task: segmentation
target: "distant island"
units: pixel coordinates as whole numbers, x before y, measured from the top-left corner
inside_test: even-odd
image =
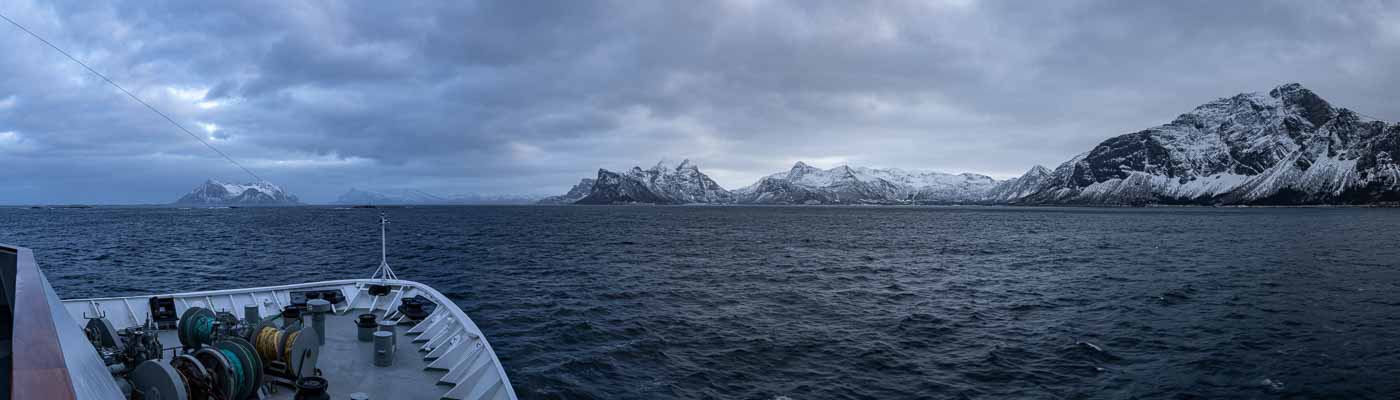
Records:
[[[823,170],[798,162],[787,171],[771,174],[744,188],[727,191],[687,160],[675,165],[663,161],[648,169],[637,167],[621,172],[599,169],[595,178],[585,178],[566,194],[541,200],[546,204],[1003,204],[1034,205],[1348,205],[1395,204],[1400,201],[1400,125],[1368,118],[1346,108],[1338,108],[1299,84],[1291,82],[1266,92],[1244,93],[1206,103],[1164,125],[1113,137],[1051,170],[1037,165],[1019,177],[1003,180],[972,173],[955,174],[844,166]]]
[[[355,206],[451,205],[486,205],[533,204],[541,200],[541,196],[521,195],[500,195],[462,194],[447,196],[440,196],[414,189],[394,189],[372,190],[352,188],[340,196],[331,204]],[[172,204],[182,206],[227,207],[258,206],[289,206],[306,205],[297,198],[277,185],[264,181],[253,183],[229,183],[210,179],[199,185]]]
[[[175,202],[176,205],[202,206],[284,206],[301,204],[297,197],[289,194],[278,186],[266,181],[251,183],[227,183],[211,179],[201,184]]]

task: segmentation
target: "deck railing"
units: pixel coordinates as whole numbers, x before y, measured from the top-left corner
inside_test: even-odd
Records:
[[[0,245],[0,280],[3,284],[7,302],[8,313],[0,312],[11,336],[8,343],[9,383],[9,399],[52,399],[59,400],[76,399],[77,395],[65,359],[54,315],[56,310],[61,312],[62,304],[51,303],[48,285],[37,265],[31,250],[20,247]]]

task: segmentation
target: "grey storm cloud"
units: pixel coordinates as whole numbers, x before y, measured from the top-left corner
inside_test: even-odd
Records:
[[[913,1],[909,2],[783,1],[643,2],[630,1],[366,2],[21,2],[0,4],[0,11],[105,73],[260,174],[311,201],[327,201],[351,187],[414,188],[445,194],[470,192],[556,194],[601,167],[624,168],[666,158],[691,158],[726,187],[737,188],[800,160],[828,168],[841,163],[1013,176],[1036,164],[1053,166],[1108,137],[1162,123],[1198,104],[1238,92],[1266,90],[1284,82],[1300,82],[1338,104],[1393,122],[1400,113],[1393,96],[1400,84],[1400,8],[1386,2],[1342,1],[1137,2],[1133,1]],[[0,173],[9,189],[0,193],[0,203],[143,203],[171,201],[203,179],[246,180],[239,170],[36,40],[7,25],[0,31]]]

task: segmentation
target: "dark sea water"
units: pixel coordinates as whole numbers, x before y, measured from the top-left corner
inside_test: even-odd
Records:
[[[1000,398],[1396,398],[1400,387],[1400,209],[1065,209],[954,207],[573,207],[459,207],[356,210],[317,208],[196,210],[123,208],[48,210],[0,208],[0,242],[31,247],[62,297],[110,296],[262,285],[368,276],[378,262],[377,213],[390,214],[390,262],[401,277],[428,283],[452,297],[487,333],[521,398],[685,399]]]

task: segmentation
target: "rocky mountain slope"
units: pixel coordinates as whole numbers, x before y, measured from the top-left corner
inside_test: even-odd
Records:
[[[624,172],[616,172],[600,169],[588,195],[577,201],[576,204],[615,204],[638,203],[664,204],[719,203],[732,203],[735,195],[721,187],[689,161],[689,159],[673,166],[665,160],[646,170],[636,167]]]
[[[267,206],[280,205],[293,205],[300,204],[297,197],[289,194],[279,187],[269,182],[246,183],[240,184],[226,183],[215,180],[208,180],[177,200],[175,204],[212,206],[245,205]]]
[[[1286,84],[1264,93],[1247,93],[1206,103],[1165,125],[1114,137],[1057,167],[1041,188],[1016,202],[1033,204],[1056,203],[1081,204],[1356,204],[1400,201],[1400,169],[1394,159],[1400,152],[1400,126],[1365,117],[1345,108],[1337,108],[1300,84]]]
[[[1021,176],[998,182],[983,198],[984,202],[999,204],[1016,202],[1039,191],[1045,184],[1051,175],[1051,171],[1041,165],[1036,165]]]
[[[596,180],[592,178],[582,178],[579,183],[574,186],[566,193],[562,195],[546,197],[538,201],[537,204],[557,205],[562,204],[572,204],[589,195],[591,192]]]
[[[1363,204],[1400,203],[1400,126],[1367,117],[1347,109],[1336,107],[1297,83],[1281,85],[1267,92],[1246,93],[1206,103],[1164,125],[1116,136],[1050,170],[1037,165],[1018,178],[1000,181],[978,174],[952,174],[843,166],[824,170],[799,162],[789,170],[767,176],[752,185],[732,192],[725,191],[687,162],[680,167],[661,166],[618,173],[602,170],[581,203],[602,204],[624,203],[857,204],[866,203],[887,204],[934,203],[1141,205],[1145,204],[1252,205]],[[570,195],[578,195],[582,189],[577,185]]]
[[[739,203],[764,204],[849,204],[872,203],[942,203],[979,202],[997,183],[996,179],[976,174],[954,174],[842,166],[824,170],[798,162],[788,171],[766,176],[753,185],[736,191]]]

